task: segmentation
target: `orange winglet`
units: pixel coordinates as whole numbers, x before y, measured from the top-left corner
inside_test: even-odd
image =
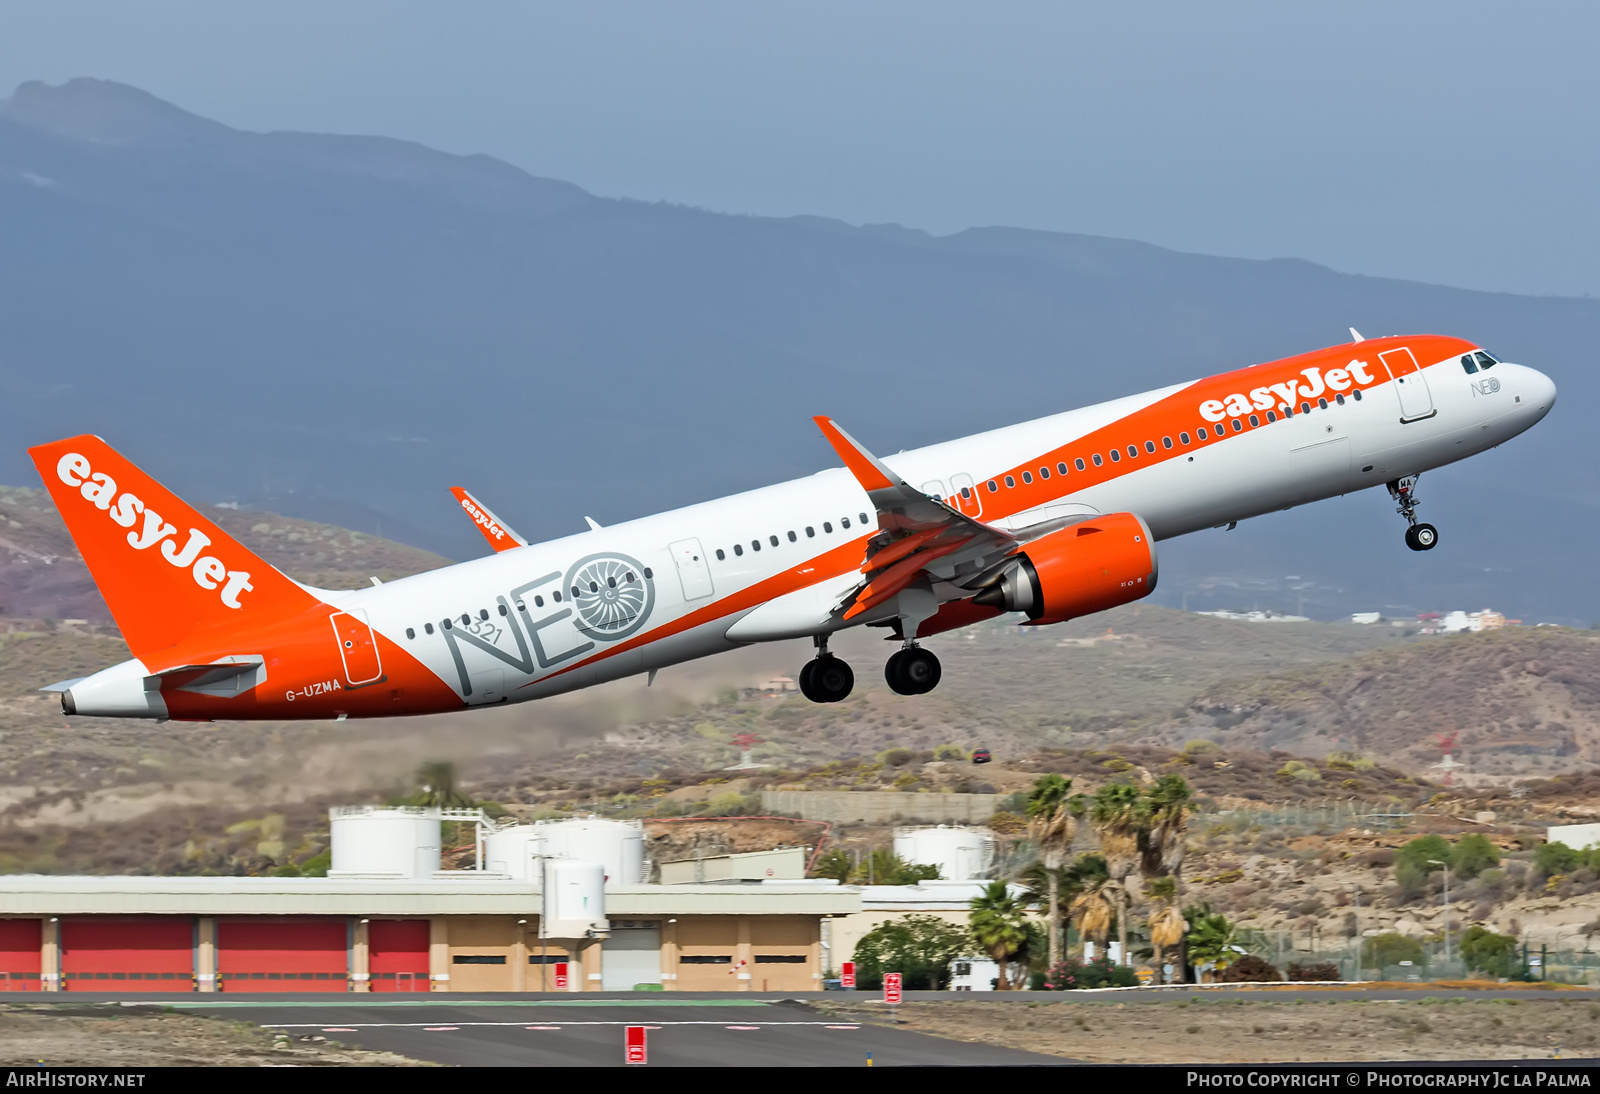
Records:
[[[483,536],[497,553],[527,545],[527,541],[507,526],[477,499],[462,487],[451,487],[451,492],[462,508],[473,521]]]
[[[854,605],[842,617],[847,620],[880,604],[903,589],[928,562],[956,550],[963,545],[962,541],[941,545],[912,555],[889,567],[860,591]]]
[[[898,484],[897,480],[889,470],[869,452],[826,416],[815,416],[813,420],[862,487],[869,492],[877,490],[892,488]]]

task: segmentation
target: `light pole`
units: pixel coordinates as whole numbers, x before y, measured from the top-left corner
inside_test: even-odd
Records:
[[[1429,864],[1438,865],[1444,869],[1444,929],[1445,959],[1448,963],[1451,958],[1450,948],[1449,897],[1449,863],[1438,860],[1428,860]]]

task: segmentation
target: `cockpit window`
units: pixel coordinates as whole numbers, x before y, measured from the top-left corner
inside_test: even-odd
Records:
[[[1472,354],[1468,354],[1461,357],[1461,363],[1466,373],[1470,375],[1479,372],[1478,367]]]
[[[1489,354],[1480,350],[1474,354],[1481,369],[1487,370],[1499,362]]]

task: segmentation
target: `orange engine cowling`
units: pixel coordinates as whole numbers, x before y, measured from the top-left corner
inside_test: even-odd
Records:
[[[1156,588],[1158,569],[1153,542],[1145,521],[1131,513],[1116,513],[1080,522],[1029,543],[997,581],[973,598],[973,603],[1011,611],[1022,611],[1037,625],[1062,622],[1143,598]]]

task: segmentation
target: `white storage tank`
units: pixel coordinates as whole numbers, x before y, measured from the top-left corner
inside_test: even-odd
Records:
[[[941,880],[962,881],[986,877],[992,869],[995,852],[995,838],[988,829],[972,827],[940,825],[898,828],[894,835],[894,854],[909,863],[938,866]]]
[[[612,885],[635,885],[644,881],[644,834],[642,822],[591,817],[578,819],[537,822],[531,826],[535,831],[531,837],[539,842],[539,854],[558,859],[572,859],[601,863],[604,867],[605,878]]]
[[[366,877],[412,879],[431,878],[441,867],[441,814],[437,808],[353,806],[331,808],[329,812],[331,855],[328,877]]]
[[[605,913],[605,865],[595,862],[557,858],[543,860],[541,898],[540,936],[550,938],[567,939],[582,938],[604,933],[610,928]]]
[[[540,877],[538,862],[543,853],[544,843],[540,826],[532,824],[519,824],[491,831],[486,836],[484,842],[484,870],[490,873],[502,874],[516,880],[537,882]]]

